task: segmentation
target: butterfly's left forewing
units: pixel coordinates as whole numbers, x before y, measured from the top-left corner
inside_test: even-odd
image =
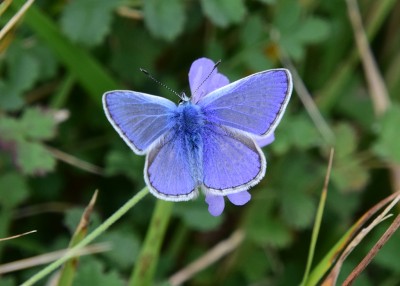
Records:
[[[259,136],[266,136],[273,132],[280,120],[289,101],[292,90],[292,79],[289,71],[285,69],[276,69],[261,72],[254,74],[225,86],[214,91],[201,99],[198,103],[209,122],[227,126]]]
[[[171,128],[171,115],[177,107],[174,103],[164,98],[134,91],[121,90],[106,92],[103,96],[103,106],[108,119],[115,129],[136,154],[140,155],[145,154],[151,145]]]

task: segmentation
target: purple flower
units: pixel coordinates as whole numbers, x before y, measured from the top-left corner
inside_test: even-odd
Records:
[[[218,73],[217,68],[212,72],[215,65],[213,61],[207,58],[200,58],[193,62],[189,72],[189,82],[192,96],[192,100],[195,104],[203,97],[215,90],[229,84],[228,78],[222,74]],[[207,194],[205,200],[208,205],[208,210],[212,216],[218,216],[222,214],[225,206],[225,200],[224,196],[216,196],[218,195]],[[242,191],[237,193],[227,195],[229,201],[235,205],[240,206],[245,204],[251,200],[251,194],[247,191]],[[254,138],[259,146],[263,147],[273,142],[275,138],[273,133],[263,139]]]

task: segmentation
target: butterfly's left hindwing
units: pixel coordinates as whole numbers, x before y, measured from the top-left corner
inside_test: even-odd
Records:
[[[146,153],[148,148],[159,138],[171,128],[171,115],[177,107],[174,103],[164,98],[138,92],[122,90],[106,92],[103,96],[103,106],[108,119],[119,134],[135,153],[141,155]]]

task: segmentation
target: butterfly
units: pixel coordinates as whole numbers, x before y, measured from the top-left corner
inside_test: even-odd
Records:
[[[189,98],[182,92],[180,104],[176,104],[165,98],[136,91],[122,90],[107,91],[103,96],[103,107],[109,121],[128,146],[138,155],[146,155],[144,178],[150,192],[158,198],[170,201],[185,201],[195,198],[201,188],[205,194],[224,196],[247,190],[259,182],[264,177],[266,170],[266,160],[256,141],[264,139],[271,135],[282,118],[292,92],[292,81],[290,72],[286,69],[273,69],[256,73],[231,83],[222,74],[218,73],[215,65],[210,59],[202,58],[194,62],[189,73],[189,81],[193,95]]]

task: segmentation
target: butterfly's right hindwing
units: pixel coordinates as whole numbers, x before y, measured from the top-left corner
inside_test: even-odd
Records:
[[[106,92],[103,96],[103,106],[108,119],[119,134],[135,153],[141,155],[146,153],[151,145],[171,128],[171,115],[177,108],[175,104],[167,99],[160,97],[138,92],[123,90]]]
[[[197,183],[193,177],[193,176],[188,153],[185,150],[184,138],[179,136],[173,131],[168,131],[149,152],[146,158],[145,174],[145,180],[151,191],[156,197],[170,201],[186,201],[198,196]]]

